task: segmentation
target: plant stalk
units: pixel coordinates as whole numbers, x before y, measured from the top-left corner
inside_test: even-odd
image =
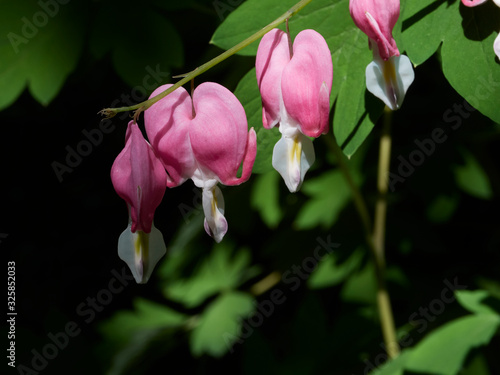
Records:
[[[377,304],[385,346],[389,357],[396,358],[400,351],[396,336],[396,332],[389,295],[386,286],[385,255],[385,236],[387,201],[388,179],[390,163],[391,145],[391,136],[390,132],[392,112],[386,107],[384,114],[384,121],[380,143],[380,151],[378,169],[377,187],[378,195],[375,210],[375,219],[373,228],[367,205],[358,187],[355,183],[351,173],[345,161],[345,156],[333,136],[333,140],[327,139],[328,144],[335,154],[338,164],[350,189],[354,203],[364,229],[366,242],[374,260],[377,286]]]
[[[389,294],[387,290],[386,283],[385,246],[387,203],[388,180],[390,164],[391,146],[392,142],[391,133],[392,111],[385,106],[383,126],[379,147],[379,158],[377,178],[377,186],[378,194],[375,209],[373,234],[374,254],[374,258],[378,283],[377,297],[377,301],[381,325],[386,348],[389,358],[396,358],[399,354],[400,350],[396,335],[396,331]]]

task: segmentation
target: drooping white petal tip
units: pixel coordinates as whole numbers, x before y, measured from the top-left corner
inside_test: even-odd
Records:
[[[291,137],[283,136],[276,144],[273,151],[272,162],[273,167],[279,172],[290,192],[294,193],[300,189],[306,173],[315,160],[314,148],[311,139],[300,133]]]
[[[150,234],[139,231],[132,233],[130,223],[126,230],[120,235],[118,243],[118,253],[120,258],[126,262],[138,284],[145,284],[149,279],[153,271],[155,266],[158,262],[166,253],[166,249],[161,232],[152,225]]]
[[[404,55],[390,57],[387,61],[379,59],[373,61],[366,67],[366,84],[368,91],[380,99],[392,110],[396,110],[400,108],[403,102],[406,93],[414,78],[414,72],[413,67],[408,57]]]
[[[224,199],[221,191],[217,185],[210,187],[203,187],[202,203],[205,216],[204,225],[205,230],[217,243],[221,242],[228,229],[227,221],[224,216]]]

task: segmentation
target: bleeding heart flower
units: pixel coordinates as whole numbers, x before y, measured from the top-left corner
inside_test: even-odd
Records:
[[[486,2],[488,0],[462,0],[462,2],[465,6],[469,7],[473,7],[477,6]],[[500,58],[500,32],[499,34],[496,38],[493,45],[494,51],[499,60]],[[500,7],[500,0],[493,0],[495,4],[499,7]]]
[[[324,38],[314,30],[304,30],[297,35],[291,51],[289,35],[278,29],[273,29],[262,38],[258,48],[256,60],[256,76],[262,99],[263,113],[263,126],[268,129],[278,125],[283,138],[274,146],[272,163],[274,168],[280,173],[290,191],[295,192],[300,188],[306,172],[314,162],[315,156],[312,142],[308,137],[317,137],[328,132],[329,104],[333,74],[331,53]]]
[[[112,165],[111,174],[111,179],[114,187],[119,196],[126,201],[129,212],[129,225],[119,238],[118,249],[120,258],[127,263],[137,283],[146,283],[159,259],[165,254],[166,250],[162,234],[154,227],[153,222],[154,213],[163,198],[166,189],[167,177],[164,167],[149,144],[143,137],[141,131],[132,120],[128,125],[125,146]]]
[[[184,88],[179,88],[155,104],[145,111],[145,123],[146,131],[153,147],[162,161],[169,175],[167,185],[171,187],[178,186],[188,179],[192,180],[196,186],[203,189],[203,207],[205,215],[205,228],[208,234],[214,238],[216,242],[220,242],[227,231],[227,222],[224,216],[224,200],[217,183],[228,185],[239,185],[249,179],[256,154],[256,134],[252,127],[249,132],[244,108],[234,94],[219,84],[207,82],[200,85],[194,90],[192,99]],[[168,84],[160,87],[151,94],[151,98],[172,86]],[[236,176],[242,164],[242,172],[240,177]]]
[[[407,56],[400,54],[395,41],[392,35],[392,31],[397,21],[400,11],[400,0],[350,0],[349,9],[354,22],[369,38],[374,60],[366,67],[366,86],[369,91],[384,102],[390,109],[395,110],[401,107],[405,95],[414,78],[413,66]]]

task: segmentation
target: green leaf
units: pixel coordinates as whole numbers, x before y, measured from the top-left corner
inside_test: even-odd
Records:
[[[487,314],[497,314],[496,310],[485,304],[481,302],[491,296],[487,291],[483,290],[467,291],[469,290],[456,290],[455,293],[457,300],[464,308],[473,313],[480,314],[482,313]]]
[[[1,37],[0,48],[0,87],[0,109],[7,107],[14,102],[27,85],[34,98],[43,105],[47,105],[54,99],[61,89],[67,77],[76,67],[83,48],[87,12],[83,4],[76,2],[63,5],[57,3],[48,11],[42,9],[38,2],[28,2],[18,1],[3,7],[0,13],[0,33]]]
[[[242,320],[250,316],[254,310],[254,300],[252,296],[242,292],[232,291],[221,295],[206,308],[201,317],[199,323],[193,331],[191,337],[190,344],[193,355],[198,356],[206,353],[212,356],[219,357],[225,354],[239,338],[241,332]]]
[[[130,86],[138,88],[131,98],[135,101],[146,100],[146,94],[150,94],[155,88],[167,82],[172,67],[180,68],[184,62],[182,41],[179,34],[169,20],[156,11],[145,5],[139,7],[123,6],[118,2],[109,1],[102,4],[93,27],[90,42],[90,48],[96,57],[101,58],[107,53],[111,52],[114,65],[117,72]]]
[[[351,275],[344,284],[341,293],[342,301],[367,304],[376,304],[376,294],[375,271],[372,263],[367,263],[363,269]]]
[[[443,223],[449,220],[452,216],[458,207],[458,199],[456,195],[449,196],[447,195],[439,195],[428,205],[427,210],[427,216],[431,222],[436,223]]]
[[[262,109],[261,98],[257,83],[255,68],[253,68],[241,79],[236,88],[234,94],[240,101],[244,107],[247,117],[249,128],[253,127],[257,135],[257,154],[252,171],[254,173],[264,173],[273,170],[272,163],[272,154],[274,146],[281,136],[279,130],[275,128],[271,129],[265,129],[262,124]]]
[[[210,42],[217,46],[226,50],[237,44],[253,34],[280,16],[297,2],[294,0],[248,0],[239,6],[235,11],[231,12],[221,25],[217,28]],[[258,44],[259,43],[255,42],[242,50],[238,54],[251,56],[256,55]],[[300,12],[301,16],[307,7],[307,6]],[[290,27],[295,17],[291,17]]]
[[[448,22],[452,22],[453,27],[448,28],[446,37],[441,50],[443,73],[453,88],[473,106],[494,121],[500,124],[500,112],[498,108],[498,99],[500,95],[500,67],[493,49],[493,44],[497,35],[500,16],[500,8],[490,1],[478,7],[468,8],[459,3],[455,9],[450,9]]]
[[[257,176],[254,183],[251,198],[251,205],[254,209],[258,210],[262,219],[269,228],[276,228],[283,217],[284,213],[279,204],[279,190],[278,186],[280,182],[280,175],[275,170]]]
[[[292,39],[303,29],[313,29],[323,35],[332,53],[333,69],[333,83],[331,99],[331,104],[338,97],[335,108],[333,129],[338,142],[347,156],[353,155],[369,134],[383,111],[383,103],[372,95],[366,92],[365,81],[365,69],[372,58],[372,54],[368,47],[367,38],[354,24],[349,14],[349,0],[316,0],[309,4],[290,20],[289,24]],[[215,32],[211,42],[222,48],[228,49],[259,30],[289,9],[296,1],[268,0],[248,0],[231,13]],[[255,55],[259,43],[255,43],[243,49],[240,53],[246,55]],[[265,155],[270,159],[269,152],[270,141],[266,146]],[[256,99],[259,91],[255,91],[252,98]],[[241,100],[245,107],[245,99]],[[260,165],[256,163],[258,172]],[[259,111],[257,106],[254,111]],[[259,119],[258,124],[263,123]]]
[[[151,329],[170,327],[177,327],[181,325],[186,321],[187,317],[182,314],[167,307],[145,299],[139,298],[134,301],[134,311],[119,311],[110,319],[101,324],[99,330],[110,340],[122,344],[127,343],[135,332]]]
[[[170,299],[181,302],[187,307],[191,308],[197,306],[207,298],[222,291],[234,289],[253,276],[257,273],[257,268],[250,268],[250,253],[248,249],[240,249],[231,257],[233,246],[229,241],[225,241],[215,245],[209,257],[205,259],[201,265],[189,279],[180,279],[169,282],[164,289],[165,295]]]
[[[487,175],[475,158],[471,153],[464,151],[462,153],[465,160],[465,165],[456,167],[454,168],[455,178],[458,185],[462,190],[478,198],[485,199],[491,199],[493,195],[492,189]]]
[[[340,258],[337,252],[330,253],[323,259],[319,263],[317,267],[308,280],[308,286],[312,289],[320,289],[336,285],[342,282],[350,276],[360,265],[363,258],[363,251],[358,248],[345,260],[341,263]]]
[[[468,101],[471,105],[496,122],[500,122],[500,111],[498,111],[498,97],[500,97],[500,66],[496,58],[493,48],[493,44],[498,32],[498,20],[500,16],[500,10],[493,2],[489,1],[480,6],[469,8],[457,1],[451,3],[444,0],[415,0],[405,2],[403,13],[402,36],[408,55],[414,64],[420,64],[427,60],[438,48],[442,42],[441,55],[443,73],[453,88]]]
[[[404,375],[404,367],[406,362],[411,355],[411,349],[407,349],[402,351],[398,357],[394,359],[388,361],[374,371],[369,374],[371,375]]]
[[[169,308],[144,299],[135,299],[134,304],[134,311],[120,311],[111,318],[100,325],[99,329],[106,339],[102,349],[109,358],[110,368],[107,375],[116,375],[133,374],[139,368],[145,372],[145,363],[152,361],[153,357],[161,357],[169,347],[175,346],[174,334],[187,322],[188,317]]]
[[[419,0],[417,1],[407,1],[402,4],[401,17],[402,21],[402,40],[405,46],[407,54],[413,64],[420,65],[433,55],[437,50],[442,42],[448,28],[453,27],[460,28],[459,25],[451,25],[450,22],[443,22],[444,19],[448,19],[447,12],[453,11],[449,7],[456,7],[458,3],[450,4],[444,0]]]
[[[331,227],[337,219],[341,211],[349,201],[350,195],[350,190],[342,174],[339,170],[333,170],[315,178],[306,179],[300,190],[311,198],[304,204],[298,213],[294,223],[295,227],[299,229],[309,229],[321,225],[327,228]]]
[[[406,363],[405,368],[414,372],[429,373],[439,375],[455,375],[462,367],[468,352],[472,349],[488,343],[500,325],[500,317],[496,315],[486,314],[480,314],[460,318],[452,321],[434,331],[425,337],[413,350],[411,356]]]

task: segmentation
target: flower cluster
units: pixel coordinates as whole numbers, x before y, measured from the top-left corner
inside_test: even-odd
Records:
[[[228,226],[224,214],[224,200],[218,184],[237,185],[249,179],[256,154],[256,135],[253,129],[248,130],[245,112],[241,104],[231,92],[219,84],[208,82],[197,87],[191,98],[185,89],[180,88],[145,111],[145,126],[150,145],[143,137],[136,123],[130,122],[127,130],[125,147],[115,160],[110,173],[113,185],[119,196],[126,201],[129,211],[129,225],[120,237],[118,245],[119,256],[127,263],[138,284],[147,282],[155,265],[166,251],[162,235],[153,225],[154,212],[160,203],[167,187],[175,187],[190,179],[203,190],[203,209],[205,216],[205,231],[219,243],[227,231]],[[165,85],[158,88],[151,96],[168,89],[171,85]],[[241,164],[242,168],[241,177],[236,175]]]
[[[412,65],[408,57],[400,54],[395,41],[392,35],[392,31],[399,17],[400,11],[400,0],[350,0],[349,7],[350,13],[356,26],[369,37],[369,45],[373,52],[373,61],[366,67],[366,84],[368,91],[380,99],[392,110],[400,109],[407,91],[414,79],[414,73]]]
[[[474,7],[484,3],[489,0],[462,0],[462,2],[465,6],[470,7]],[[494,42],[493,48],[496,55],[500,60],[500,31],[499,34],[496,38]],[[500,7],[500,0],[493,0],[494,3],[499,7]]]
[[[118,245],[119,256],[128,264],[138,284],[147,282],[155,265],[166,251],[162,235],[153,225],[154,212],[162,200],[167,187],[172,188],[191,180],[202,192],[202,204],[205,217],[204,226],[207,233],[219,243],[229,229],[224,213],[224,199],[219,184],[229,186],[241,184],[249,179],[257,152],[257,137],[253,128],[249,129],[244,108],[232,92],[217,83],[207,82],[200,85],[190,95],[182,86],[146,109],[144,117],[145,129],[149,142],[145,140],[137,124],[130,121],[126,135],[125,147],[115,160],[111,172],[111,178],[118,195],[126,201],[129,213],[129,225],[120,237]],[[261,39],[256,56],[256,77],[262,100],[262,122],[265,129],[278,127],[282,137],[273,148],[272,165],[279,172],[290,192],[299,191],[308,170],[316,159],[312,139],[328,132],[329,126],[330,97],[333,77],[332,55],[325,39],[314,30],[302,30],[292,42],[289,34],[274,28]],[[366,69],[367,89],[385,102],[393,110],[400,108],[406,92],[414,77],[412,65],[407,57],[400,54],[391,32],[399,16],[399,0],[350,0],[350,11],[355,23],[369,38],[374,60]],[[173,86],[169,84],[157,88],[150,96],[153,97]]]
[[[145,130],[150,143],[144,138],[137,124],[130,122],[127,129],[125,147],[115,160],[111,172],[113,185],[119,196],[126,201],[129,213],[129,225],[120,237],[118,244],[119,255],[128,265],[138,284],[147,282],[155,265],[166,251],[162,235],[153,225],[154,212],[160,203],[167,187],[172,188],[182,184],[189,179],[202,190],[202,204],[205,217],[204,226],[207,233],[219,243],[229,229],[224,213],[224,198],[218,185],[239,185],[249,179],[257,151],[256,133],[253,128],[249,129],[244,108],[232,92],[217,83],[207,82],[198,86],[191,95],[182,87],[177,89],[147,109],[144,116]],[[256,59],[257,77],[263,105],[263,124],[265,128],[279,127],[282,137],[274,148],[272,165],[283,177],[290,191],[294,192],[299,189],[305,174],[316,158],[310,136],[315,138],[327,132],[332,82],[332,63],[330,51],[324,38],[312,29],[300,32],[292,46],[289,42],[289,35],[275,28],[262,38]],[[153,97],[173,86],[165,85],[156,89],[150,96]]]

